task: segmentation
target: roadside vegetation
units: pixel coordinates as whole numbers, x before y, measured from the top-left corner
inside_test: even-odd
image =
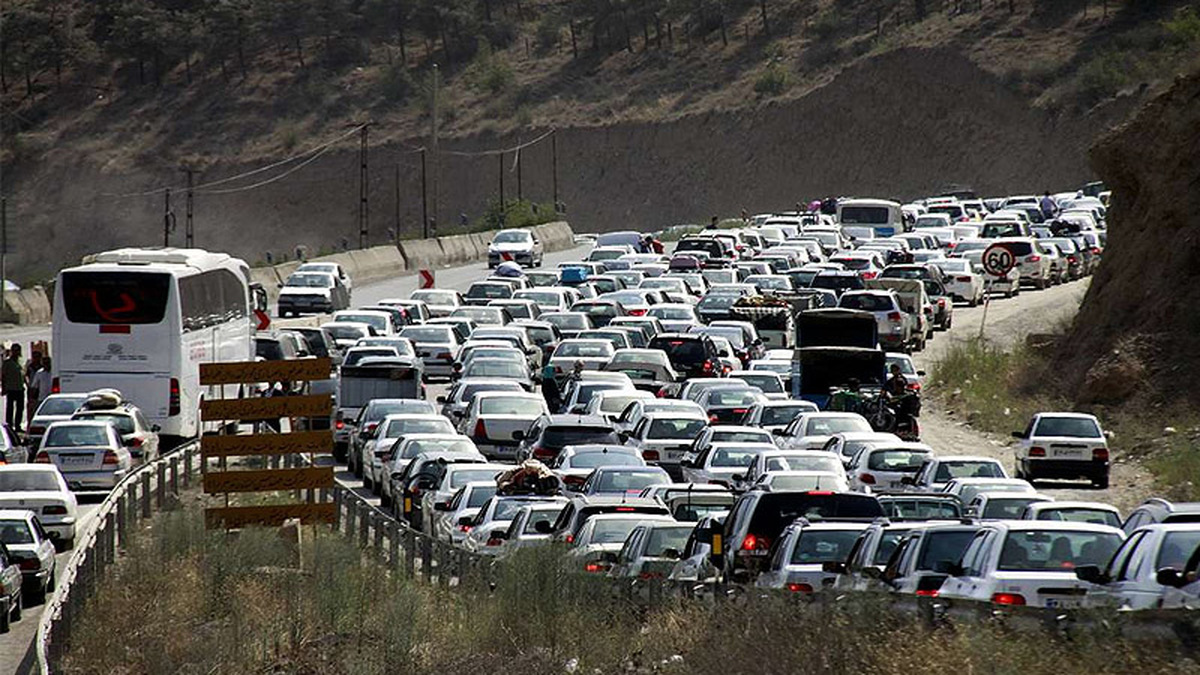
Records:
[[[1169,675],[1195,672],[1198,665],[1163,645],[1127,642],[1103,631],[1063,641],[1040,634],[1024,637],[980,625],[967,630],[929,632],[906,620],[898,620],[871,602],[821,607],[779,596],[733,599],[716,605],[668,601],[649,611],[618,595],[605,580],[567,573],[554,549],[535,549],[500,570],[494,592],[430,588],[393,573],[338,535],[320,528],[299,550],[272,530],[249,529],[235,534],[204,530],[199,500],[193,497],[140,533],[84,613],[71,642],[63,673],[459,673],[652,673],[713,675],[747,671],[823,675],[987,672],[992,674],[1055,675],[1154,672]]]
[[[973,339],[952,346],[935,365],[930,376],[931,388],[955,417],[980,430],[1007,436],[1013,431],[1022,430],[1034,413],[1050,410],[1076,410],[1097,415],[1103,427],[1112,434],[1110,445],[1114,451],[1128,459],[1136,459],[1153,472],[1164,494],[1172,499],[1200,500],[1200,416],[1185,404],[1149,395],[1140,396],[1118,405],[1080,404],[1078,398],[1054,384],[1062,380],[1054,372],[1053,349],[1020,344],[1008,349]]]

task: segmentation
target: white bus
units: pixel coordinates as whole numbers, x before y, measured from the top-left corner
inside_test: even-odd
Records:
[[[60,271],[56,283],[52,330],[54,392],[84,392],[107,387],[117,388],[159,428],[167,446],[198,436],[201,430],[199,408],[202,398],[218,395],[218,387],[202,388],[199,382],[199,363],[249,361],[255,358],[248,267],[244,261],[225,254],[193,249],[159,248],[127,248],[87,256],[81,266]],[[230,385],[223,394],[228,397],[238,396],[238,385]]]

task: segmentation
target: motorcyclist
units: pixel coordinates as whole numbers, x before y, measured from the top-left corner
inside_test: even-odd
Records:
[[[885,383],[883,389],[884,393],[890,398],[894,399],[908,394],[908,383],[901,370],[898,364],[893,363],[890,368],[890,376]]]

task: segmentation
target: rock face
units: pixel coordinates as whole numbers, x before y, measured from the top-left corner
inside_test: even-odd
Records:
[[[1071,332],[1059,352],[1058,362],[1082,400],[1117,402],[1139,392],[1200,400],[1200,388],[1193,386],[1200,374],[1200,243],[1200,72],[1178,78],[1171,90],[1152,100],[1128,122],[1096,142],[1091,152],[1091,163],[1115,195],[1108,215],[1109,231],[1104,260],[1090,287]]]

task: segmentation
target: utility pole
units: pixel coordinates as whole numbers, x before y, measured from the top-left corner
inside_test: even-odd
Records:
[[[185,246],[191,249],[194,245],[194,233],[193,210],[194,199],[193,190],[193,178],[194,170],[190,169],[185,169],[187,176],[187,186],[185,216]]]
[[[361,125],[360,140],[360,174],[359,179],[360,191],[358,217],[359,231],[359,249],[367,248],[368,242],[369,208],[369,198],[368,147],[368,140],[369,128],[373,123],[369,121]]]
[[[420,151],[421,175],[422,209],[422,238],[428,239],[429,235],[429,221],[428,210],[427,187],[427,174],[426,151],[423,147]]]
[[[432,70],[433,83],[432,112],[431,120],[432,128],[432,145],[433,165],[432,186],[433,208],[433,221],[437,221],[439,214],[439,188],[440,158],[438,149],[439,141],[439,98],[440,72],[438,64],[434,63]]]
[[[557,145],[557,132],[556,130],[551,133],[552,159],[552,180],[553,202],[556,214],[559,207],[558,181],[557,168],[558,164]]]
[[[169,247],[170,243],[170,236],[171,232],[174,228],[175,220],[174,216],[171,210],[170,202],[171,192],[170,188],[166,188],[164,194],[164,214],[163,247]]]
[[[515,158],[517,179],[517,200],[519,204],[523,199],[522,170],[522,160],[521,151],[518,147]]]
[[[400,165],[397,161],[394,168],[394,229],[395,235],[393,243],[399,240],[401,231],[400,228],[401,224],[400,213]]]
[[[7,275],[6,263],[7,251],[7,197],[0,197],[0,316],[6,315],[7,311],[6,297]]]
[[[501,223],[504,223],[505,205],[504,176],[504,153],[502,152],[498,155],[499,161],[499,169],[498,173],[499,179],[499,199]]]

